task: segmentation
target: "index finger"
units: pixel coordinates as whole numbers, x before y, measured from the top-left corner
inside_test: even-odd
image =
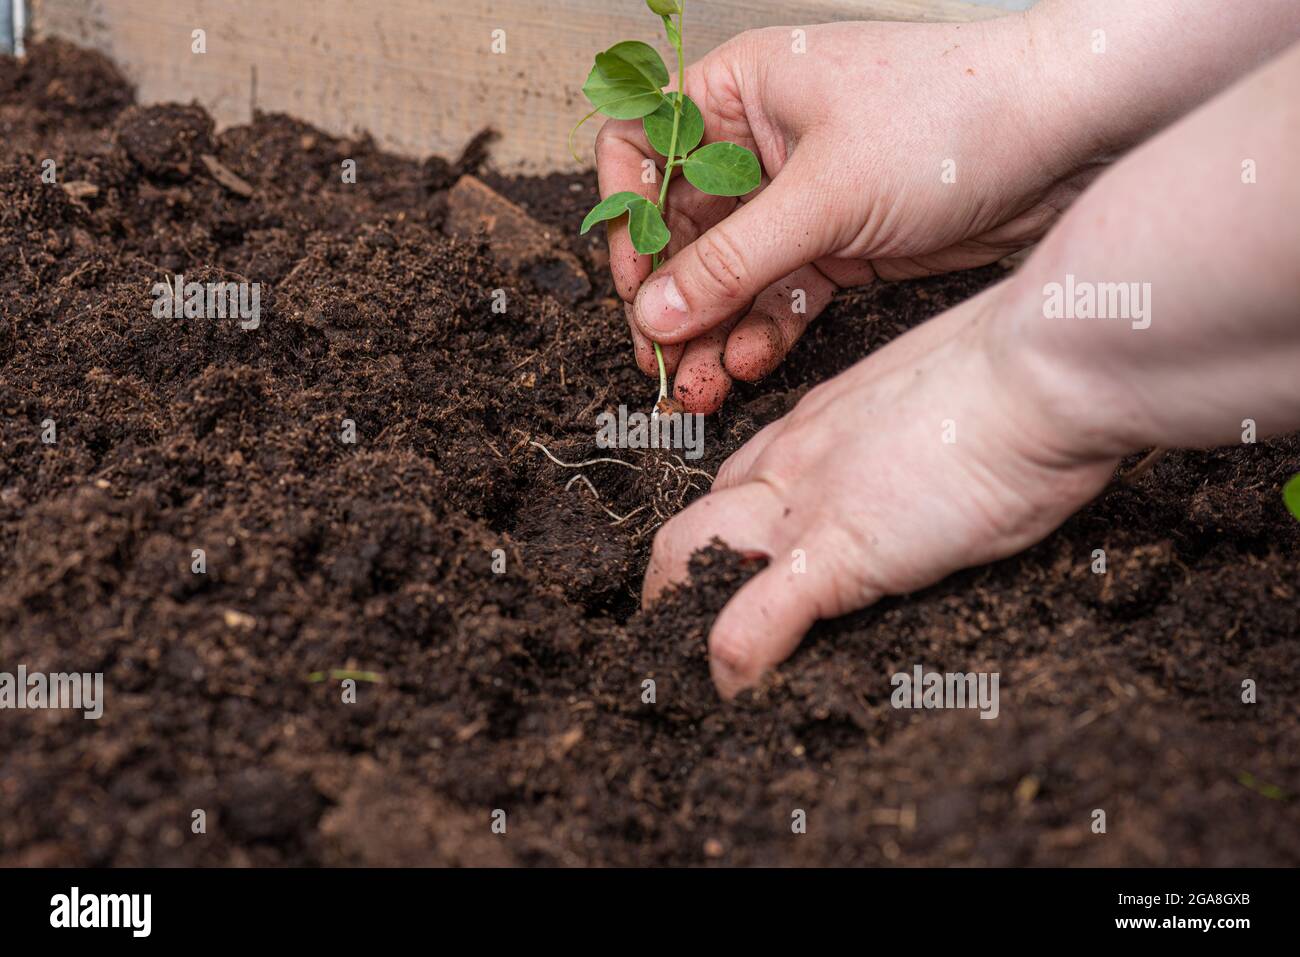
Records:
[[[619,192],[634,192],[652,202],[658,201],[659,179],[655,153],[649,143],[640,120],[615,120],[609,119],[599,130],[595,143],[595,151],[600,194],[602,199]],[[607,223],[611,270],[618,295],[626,302],[632,302],[640,286],[651,270],[651,256],[638,254],[633,247],[627,229],[623,227],[625,216]],[[646,162],[656,163],[656,172],[651,182],[644,182],[643,172]]]
[[[667,586],[689,580],[690,557],[717,537],[733,550],[747,557],[771,558],[779,553],[787,535],[783,503],[770,483],[752,482],[706,494],[665,523],[656,534],[642,589],[642,608],[650,608]]]

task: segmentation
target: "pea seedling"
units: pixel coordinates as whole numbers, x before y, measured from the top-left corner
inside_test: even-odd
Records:
[[[657,202],[630,191],[619,192],[602,199],[587,215],[580,230],[585,235],[594,224],[626,216],[631,243],[638,253],[652,256],[652,270],[660,267],[661,254],[671,239],[665,220],[669,185],[675,168],[680,167],[687,181],[702,192],[719,196],[741,196],[758,187],[762,171],[756,155],[738,144],[722,141],[701,146],[705,122],[696,104],[684,92],[683,22],[685,0],[646,0],[649,10],[660,17],[677,59],[677,92],[665,93],[663,89],[669,82],[669,72],[656,49],[641,41],[621,41],[598,55],[582,90],[595,109],[575,125],[573,132],[597,113],[619,120],[641,119],[648,142],[665,160]],[[655,411],[668,412],[675,408],[668,396],[667,375],[661,347],[653,344],[659,371],[659,396]]]

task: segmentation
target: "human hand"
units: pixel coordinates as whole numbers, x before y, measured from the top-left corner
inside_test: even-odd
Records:
[[[763,429],[723,464],[711,492],[664,525],[656,536],[642,596],[648,607],[668,583],[685,578],[690,555],[716,537],[743,554],[767,556],[769,564],[734,595],[715,621],[709,637],[710,667],[719,692],[728,699],[791,654],[813,622],[865,607],[881,597],[915,591],[959,569],[1009,556],[1044,537],[1105,486],[1119,460],[1068,446],[1075,433],[1047,420],[1043,410],[1059,408],[1072,374],[1020,374],[1020,350],[1000,313],[1005,286],[999,286],[916,328],[806,395],[791,413]],[[1050,397],[1028,394],[1047,382],[1056,393]],[[795,550],[802,550],[802,574],[791,559]]]
[[[1242,442],[1241,428],[1259,423],[1261,436],[1300,429],[1300,398],[1294,372],[1300,359],[1300,272],[1287,268],[1300,241],[1300,189],[1292,176],[1258,182],[1224,175],[1249,154],[1260,168],[1282,168],[1298,149],[1300,106],[1283,94],[1300,82],[1299,45],[1138,149],[1091,189],[1011,279],[908,332],[806,396],[789,415],[761,431],[723,465],[711,493],[660,528],[642,596],[649,605],[668,582],[684,578],[689,555],[716,536],[742,552],[768,556],[769,566],[742,587],[718,616],[710,635],[711,666],[720,692],[729,697],[790,654],[811,624],[929,584],[955,570],[1005,557],[1039,540],[1104,487],[1121,455],[1152,446],[1201,446]],[[1045,296],[1069,274],[1104,277],[1159,290],[1160,317],[1151,322],[1149,291],[1142,323],[1124,311],[1090,321],[1064,321],[1048,314]],[[804,550],[806,573],[796,573],[789,560],[794,549]]]
[[[609,230],[610,260],[616,286],[627,307],[638,364],[648,375],[658,374],[651,340],[664,344],[665,362],[676,373],[675,394],[688,411],[709,412],[719,408],[735,378],[753,382],[772,371],[839,287],[977,266],[1000,258],[1038,239],[1093,172],[1087,154],[1056,133],[1048,91],[1030,75],[1025,18],[1011,17],[975,24],[840,23],[806,28],[806,53],[796,53],[785,27],[748,32],[719,47],[686,71],[684,86],[705,117],[705,141],[730,140],[756,151],[767,174],[762,187],[742,201],[700,193],[678,176],[668,187],[668,223],[673,237],[668,260],[649,282],[650,258],[636,254],[622,225]],[[602,197],[628,190],[656,199],[657,183],[641,181],[646,162],[663,162],[646,140],[640,121],[610,121],[599,131],[596,152]]]

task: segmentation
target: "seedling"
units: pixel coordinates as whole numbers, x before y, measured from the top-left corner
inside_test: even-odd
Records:
[[[701,146],[705,125],[699,108],[684,92],[683,22],[685,0],[645,0],[649,10],[660,17],[677,60],[677,91],[666,93],[663,88],[669,83],[669,72],[656,49],[641,41],[623,41],[598,54],[582,90],[595,109],[577,124],[571,134],[598,113],[619,120],[641,119],[648,142],[665,159],[657,202],[630,191],[618,192],[603,199],[586,215],[580,231],[584,235],[594,224],[626,216],[631,243],[638,253],[652,256],[652,270],[662,265],[661,254],[672,238],[665,222],[668,190],[674,169],[680,168],[687,181],[702,192],[720,196],[742,196],[760,184],[761,168],[756,155],[738,144],[722,141]],[[659,373],[659,396],[655,411],[667,413],[680,410],[669,397],[666,369],[661,348],[654,344]]]
[[[1300,521],[1300,473],[1290,479],[1284,487],[1283,492],[1284,503],[1293,515]]]

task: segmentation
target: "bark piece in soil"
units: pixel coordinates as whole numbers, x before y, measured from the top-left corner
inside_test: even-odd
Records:
[[[557,245],[557,236],[523,210],[472,175],[466,174],[460,178],[448,194],[446,228],[447,234],[471,240],[481,232],[486,233],[492,255],[504,270],[526,277],[539,288],[568,303],[575,303],[590,293],[592,285],[575,255]]]

